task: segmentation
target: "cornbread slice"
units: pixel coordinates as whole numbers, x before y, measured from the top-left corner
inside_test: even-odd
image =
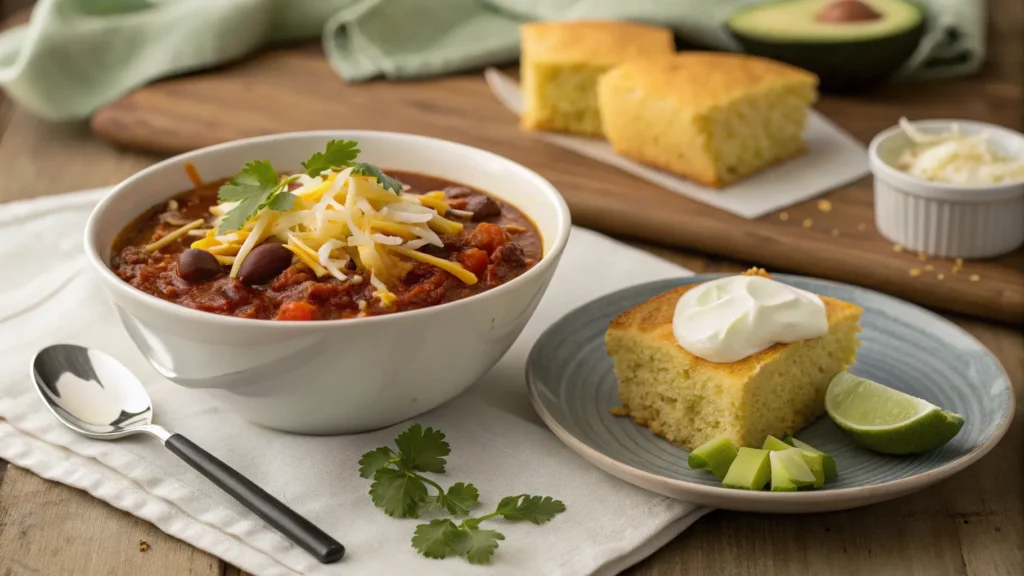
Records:
[[[805,149],[802,137],[809,108],[817,99],[817,77],[809,72],[771,60],[747,55],[703,52],[685,52],[669,57],[633,61],[619,66],[599,79],[598,100],[605,135],[617,153],[682,175],[709,186],[721,187],[768,166],[800,154]]]
[[[520,122],[524,129],[571,132],[599,137],[602,133],[596,93],[597,77],[614,66],[635,58],[670,55],[675,51],[672,33],[667,28],[617,21],[564,21],[526,24],[520,27],[521,47],[521,85],[525,106]]]
[[[673,334],[673,315],[678,298],[694,286],[682,286],[660,295],[623,313],[612,321],[605,337],[608,353],[613,358],[622,406],[620,412],[628,414],[638,423],[679,446],[692,449],[718,436],[726,435],[739,446],[760,447],[769,435],[779,437],[797,432],[825,413],[824,402],[826,387],[835,374],[845,369],[855,361],[861,309],[855,305],[823,296],[830,330],[822,337],[774,346],[736,362],[724,364],[711,363],[689,353],[678,344]],[[769,277],[763,270],[754,269],[746,273]]]

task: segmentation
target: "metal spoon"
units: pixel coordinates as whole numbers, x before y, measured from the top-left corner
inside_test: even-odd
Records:
[[[42,400],[58,420],[76,432],[90,438],[112,440],[139,433],[148,433],[160,439],[164,446],[291,540],[325,564],[339,561],[345,553],[343,545],[223,462],[182,436],[152,423],[152,406],[148,394],[137,378],[118,361],[102,352],[74,345],[62,344],[48,347],[37,353],[32,363],[32,374]]]

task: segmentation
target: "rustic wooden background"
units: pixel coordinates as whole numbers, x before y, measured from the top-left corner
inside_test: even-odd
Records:
[[[792,516],[715,511],[627,573],[644,576],[685,574],[712,575],[777,574],[811,575],[830,574],[997,575],[1018,576],[1024,572],[1024,410],[1020,410],[1004,440],[989,455],[964,472],[925,491],[891,502],[845,512]],[[81,491],[38,478],[28,472],[0,461],[0,576],[31,574],[235,576],[240,571]],[[38,120],[0,96],[0,202],[112,184],[160,158],[156,155],[127,152],[93,138],[86,123],[56,124]],[[1019,404],[1024,405],[1024,333],[1017,329],[959,316],[949,316],[992,350],[1010,374]],[[697,271],[740,271],[751,263],[637,243],[640,247]],[[1024,5],[1018,0],[993,1],[993,27],[1003,35],[1024,35]],[[986,85],[982,89],[1000,93],[1000,101],[1024,114],[1024,95],[1020,86]],[[1014,53],[1004,54],[999,66],[1023,65],[1018,41]],[[139,551],[140,540],[149,544],[147,552]],[[53,170],[57,158],[62,169]]]

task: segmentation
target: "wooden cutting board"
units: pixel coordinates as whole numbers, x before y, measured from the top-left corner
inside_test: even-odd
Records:
[[[968,262],[955,273],[951,261],[921,258],[907,251],[899,252],[875,231],[870,177],[824,196],[830,206],[815,200],[754,220],[745,220],[680,196],[619,171],[544,142],[518,129],[517,120],[496,101],[478,73],[422,81],[346,84],[330,68],[316,46],[277,49],[222,69],[165,80],[143,88],[95,113],[90,126],[97,135],[122,146],[164,153],[175,153],[240,138],[277,132],[329,128],[390,130],[422,134],[457,141],[499,153],[538,171],[557,186],[569,202],[575,223],[618,235],[701,250],[763,265],[770,270],[793,272],[863,285],[929,306],[1014,323],[1024,323],[1024,249],[995,260]],[[901,115],[917,118],[967,117],[1022,129],[1024,104],[1021,36],[1008,29],[1001,41],[1006,49],[994,54],[986,75],[970,80],[929,84],[903,84],[866,97],[824,97],[817,108],[865,143],[877,132],[894,124]],[[615,262],[594,262],[601,266],[615,266]]]

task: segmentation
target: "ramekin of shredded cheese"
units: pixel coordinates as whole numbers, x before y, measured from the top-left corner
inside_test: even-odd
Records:
[[[869,162],[874,176],[876,225],[884,237],[909,249],[940,257],[979,258],[993,257],[1014,250],[1024,244],[1024,135],[1009,129],[986,123],[962,120],[930,120],[910,122],[904,118],[895,126],[877,135],[869,145]]]

